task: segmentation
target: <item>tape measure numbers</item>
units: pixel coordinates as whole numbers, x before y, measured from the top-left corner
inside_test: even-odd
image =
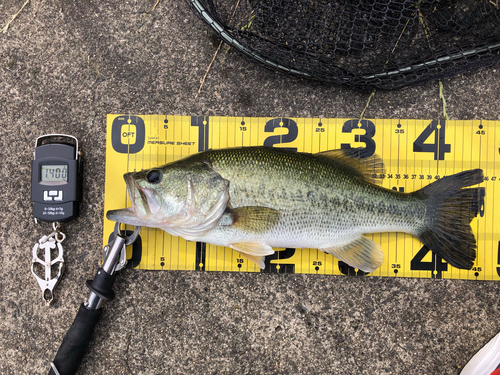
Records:
[[[500,280],[500,232],[493,224],[500,219],[500,214],[495,211],[495,204],[500,198],[497,186],[500,175],[500,131],[496,130],[500,123],[491,121],[397,120],[372,120],[305,118],[272,118],[144,115],[140,116],[108,115],[107,137],[105,211],[131,206],[124,183],[118,184],[124,173],[158,166],[209,149],[261,145],[314,153],[331,149],[365,147],[369,154],[377,153],[384,161],[387,172],[376,176],[384,187],[410,193],[438,179],[467,169],[482,168],[485,176],[477,195],[474,207],[478,214],[471,224],[478,243],[477,258],[473,270],[459,270],[452,267],[424,246],[413,236],[402,233],[384,233],[367,235],[380,244],[385,254],[384,265],[369,275],[389,277],[443,278],[485,280]],[[157,229],[143,228],[141,232],[142,244],[142,255],[138,268],[164,270],[192,270],[260,272],[258,268],[231,249],[202,243],[190,242]],[[316,249],[276,249],[276,254],[266,257],[266,272],[282,272],[345,275],[365,274]],[[113,229],[114,223],[105,220],[103,241],[106,242]]]

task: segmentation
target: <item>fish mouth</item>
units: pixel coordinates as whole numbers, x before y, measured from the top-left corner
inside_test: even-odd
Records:
[[[136,183],[132,176],[132,173],[128,173],[124,175],[124,179],[126,184],[128,194],[132,205],[131,210],[132,212],[136,213],[137,201],[138,197],[140,199],[144,199],[142,194],[141,196],[141,190],[140,186]]]
[[[111,210],[106,213],[106,217],[110,220],[120,222],[124,224],[143,226],[147,226],[148,221],[152,215],[156,214],[160,209],[160,205],[155,192],[151,189],[143,188],[139,185],[133,177],[133,173],[126,173],[124,177],[128,193],[132,206],[124,209]]]
[[[125,224],[142,226],[144,224],[137,213],[137,199],[142,199],[140,192],[140,186],[137,185],[132,177],[132,173],[128,173],[124,175],[124,179],[126,184],[127,190],[132,206],[127,208],[121,209],[111,210],[107,211],[106,216],[108,220],[119,222]]]
[[[138,216],[145,215],[143,216],[155,215],[159,211],[161,207],[158,199],[157,194],[154,189],[150,189],[141,187],[136,181],[133,177],[134,173],[127,173],[124,177],[127,187],[128,192],[132,205],[131,210]]]

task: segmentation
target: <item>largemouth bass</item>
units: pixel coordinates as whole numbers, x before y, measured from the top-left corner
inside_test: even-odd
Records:
[[[476,257],[476,242],[469,223],[477,214],[474,203],[478,188],[461,189],[483,182],[483,174],[480,168],[445,177],[415,192],[404,193],[380,187],[372,177],[384,172],[383,161],[377,156],[363,157],[364,149],[335,150],[314,154],[294,152],[276,148],[248,147],[205,151],[160,167],[124,175],[133,207],[107,212],[108,219],[131,225],[159,228],[175,236],[232,248],[264,269],[264,256],[274,254],[273,247],[315,248],[330,254],[357,269],[371,273],[383,263],[384,253],[377,243],[368,238],[363,234],[381,232],[403,232],[411,234],[454,267],[470,270]]]

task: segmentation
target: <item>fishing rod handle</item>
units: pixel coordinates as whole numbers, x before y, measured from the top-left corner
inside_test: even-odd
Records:
[[[115,237],[111,245],[105,247],[103,266],[97,272],[93,280],[89,280],[85,283],[90,290],[89,300],[81,305],[73,323],[66,334],[51,365],[49,375],[74,375],[77,371],[83,359],[89,345],[94,330],[102,314],[101,303],[104,301],[111,301],[114,297],[114,293],[111,289],[114,283],[116,276],[116,271],[123,268],[126,262],[125,255],[125,247],[135,241],[141,228],[137,226],[131,236],[123,236],[120,231],[119,227],[120,223],[116,223],[115,228]]]
[[[100,307],[102,301],[108,301],[114,299],[114,293],[111,289],[116,277],[115,273],[109,274],[101,267],[97,272],[94,280],[87,280],[86,285],[91,291],[88,302],[82,303],[73,323],[67,332],[51,365],[49,375],[74,375],[77,371],[83,359],[89,345],[94,330],[102,314],[102,309]],[[120,239],[114,242],[119,244],[111,248],[112,253],[110,255],[117,259],[114,253],[118,252],[123,246],[124,238],[116,237]],[[109,268],[114,270],[115,266],[110,264]]]
[[[49,371],[49,375],[74,375],[77,371],[83,359],[90,342],[94,329],[98,322],[102,314],[102,309],[93,310],[89,309],[82,303],[73,323],[67,332],[60,346]]]

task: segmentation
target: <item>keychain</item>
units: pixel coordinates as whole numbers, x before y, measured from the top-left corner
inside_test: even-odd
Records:
[[[68,221],[78,216],[82,193],[82,163],[81,154],[78,149],[78,140],[73,136],[58,134],[49,134],[37,138],[35,145],[34,158],[32,162],[31,199],[34,203],[34,213],[35,221],[52,222],[53,230],[51,234],[42,236],[34,246],[32,251],[33,255],[31,270],[42,291],[42,298],[46,306],[50,305],[54,298],[54,289],[61,279],[65,267],[62,242],[67,238],[62,232],[60,222]]]
[[[42,298],[45,302],[45,306],[49,306],[53,300],[54,296],[53,292],[55,287],[59,283],[65,268],[63,254],[63,248],[61,244],[66,238],[65,234],[60,231],[60,224],[57,222],[53,222],[53,232],[40,238],[33,248],[33,257],[31,271],[38,283],[42,291]],[[42,265],[44,269],[44,278],[39,277],[35,271],[35,267],[37,263]],[[58,265],[56,276],[52,275],[52,266]],[[53,249],[57,249],[57,256],[53,260],[51,254]],[[40,260],[39,253],[40,250],[44,250],[44,258]]]

